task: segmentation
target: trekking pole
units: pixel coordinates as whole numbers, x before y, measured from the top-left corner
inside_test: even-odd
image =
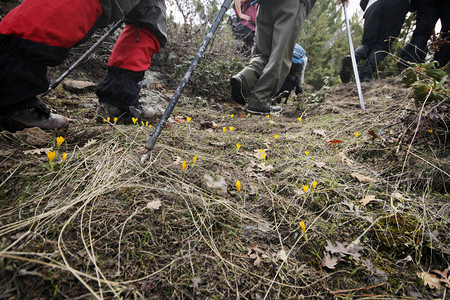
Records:
[[[353,69],[356,82],[357,86],[360,103],[361,109],[364,114],[365,112],[365,107],[361,86],[356,60],[355,53],[353,46],[348,15],[347,12],[346,4],[343,0],[342,4],[343,6],[346,25],[347,36],[348,38],[351,56]]]
[[[177,102],[189,79],[197,65],[197,64],[209,43],[220,23],[225,13],[229,8],[231,4],[232,0],[225,0],[218,14],[205,38],[202,43],[196,55],[176,90],[169,104],[160,120],[155,129],[152,135],[148,140],[145,146],[148,151],[147,153],[153,149],[160,134],[163,128],[174,108]],[[145,161],[147,154],[143,154],[145,155],[141,158],[141,162]]]
[[[104,40],[108,37],[114,32],[122,25],[124,21],[120,20],[115,24],[89,49],[75,62],[56,80],[52,83],[50,84],[49,89],[42,95],[44,95],[51,91],[51,90],[56,88],[65,78],[69,74],[88,56],[94,51],[98,48],[98,46],[102,44]]]

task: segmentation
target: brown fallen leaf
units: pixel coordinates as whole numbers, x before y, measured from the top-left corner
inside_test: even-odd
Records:
[[[366,195],[362,200],[361,198],[360,203],[364,206],[371,202],[376,200],[376,197],[373,195]]]
[[[343,141],[338,139],[334,139],[329,141],[328,140],[327,144],[332,145],[336,145],[342,143],[343,143]]]
[[[175,117],[174,121],[177,123],[184,123],[185,121],[185,117],[179,115]]]
[[[370,130],[369,129],[368,134],[371,135],[372,139],[373,142],[377,137],[378,139],[378,136],[375,132],[374,130]]]
[[[147,202],[146,208],[152,209],[153,210],[157,210],[161,207],[162,203],[160,200],[154,200],[152,201],[148,203]]]
[[[438,290],[441,290],[442,287],[440,283],[440,280],[436,275],[428,273],[429,272],[418,272],[417,274],[419,278],[421,278],[423,282],[423,285],[426,286],[428,285],[430,288],[434,288]]]
[[[450,269],[448,268],[441,272],[440,270],[434,270],[430,271],[441,276],[441,278],[439,279],[442,284],[443,282],[446,286],[446,287],[450,288],[450,281],[448,275]]]
[[[250,243],[248,246],[248,254],[246,255],[250,255],[252,252],[259,253],[257,252],[261,253],[265,253],[260,249],[259,249],[257,244],[255,243]]]
[[[249,256],[252,259],[254,259],[253,265],[256,266],[258,266],[261,262],[261,260],[258,254],[256,253],[254,253]]]
[[[336,266],[340,259],[338,256],[333,256],[329,254],[326,252],[324,252],[324,257],[320,265],[329,269],[335,269]]]
[[[374,183],[378,181],[379,180],[363,175],[356,172],[352,172],[354,173],[351,173],[351,176],[357,179],[359,182],[364,183]]]
[[[335,156],[338,163],[343,164],[345,163],[346,165],[350,166],[354,165],[354,161],[348,158],[347,158],[343,152],[340,152],[335,155]]]

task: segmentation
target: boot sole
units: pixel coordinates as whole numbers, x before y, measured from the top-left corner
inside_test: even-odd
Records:
[[[264,112],[251,109],[247,108],[247,112],[252,114],[255,115],[268,115],[272,113],[280,113],[284,110],[282,109],[280,110],[275,112],[275,111]]]

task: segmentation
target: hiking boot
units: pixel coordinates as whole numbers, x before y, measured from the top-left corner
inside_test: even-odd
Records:
[[[370,76],[364,76],[361,78],[361,82],[370,82],[374,79]]]
[[[111,122],[116,118],[118,118],[117,123],[128,124],[133,122],[132,118],[136,118],[139,121],[148,121],[156,116],[156,111],[150,108],[145,108],[140,104],[133,106],[129,106],[126,108],[120,108],[111,104],[101,102],[97,110],[97,121],[102,122],[109,118]]]
[[[275,105],[277,106],[269,106],[269,107],[265,109],[255,108],[256,109],[251,108],[247,108],[247,112],[256,115],[267,115],[271,113],[279,113],[283,110],[281,106]]]
[[[232,100],[242,105],[246,105],[246,98],[249,93],[249,88],[245,78],[242,74],[237,74],[230,79],[231,90]]]
[[[280,104],[283,100],[283,99],[285,100],[284,103],[287,103],[287,101],[291,93],[291,91],[285,90],[284,91],[280,93],[273,98],[271,100],[272,105],[276,105]]]
[[[49,109],[42,103],[38,101],[31,106],[5,112],[0,115],[0,127],[12,132],[18,131],[22,130],[26,128],[37,127],[44,130],[48,130],[61,129],[68,123],[67,119],[63,116],[56,114],[50,113]]]
[[[339,74],[342,82],[345,83],[346,83],[350,82],[352,69],[352,63],[351,58],[350,56],[346,56],[342,61],[342,67]]]

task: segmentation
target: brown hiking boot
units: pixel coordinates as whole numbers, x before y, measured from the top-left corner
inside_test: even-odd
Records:
[[[0,115],[0,126],[5,129],[12,132],[18,131],[27,128],[36,127],[40,128],[44,130],[49,130],[60,129],[68,123],[67,119],[63,116],[56,114],[50,113],[49,109],[41,102],[38,102],[32,106],[9,111],[5,112]]]
[[[100,103],[97,112],[97,121],[102,122],[110,117],[110,122],[113,122],[114,118],[118,118],[117,123],[125,124],[129,124],[133,122],[133,118],[135,118],[139,121],[149,121],[156,116],[156,111],[150,108],[144,108],[140,103],[136,106],[130,106],[125,109],[124,108],[120,108],[111,104],[105,103]]]

